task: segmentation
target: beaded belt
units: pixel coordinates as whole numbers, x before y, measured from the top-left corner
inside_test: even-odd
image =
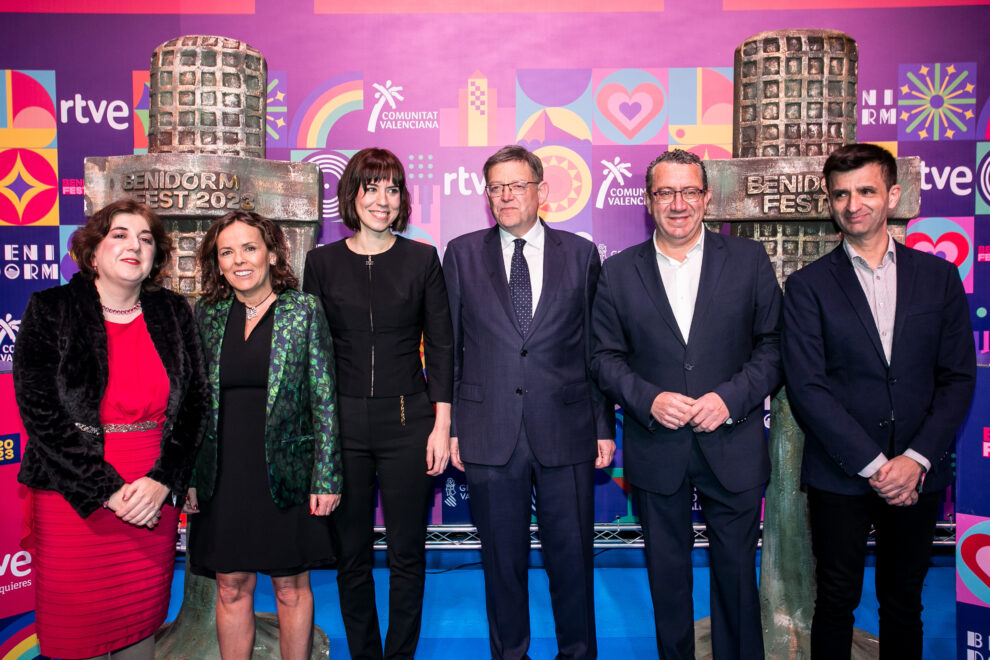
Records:
[[[96,435],[109,433],[117,433],[154,430],[158,425],[158,421],[147,420],[139,422],[126,424],[108,424],[101,427],[96,427],[76,422],[75,426],[84,432]]]

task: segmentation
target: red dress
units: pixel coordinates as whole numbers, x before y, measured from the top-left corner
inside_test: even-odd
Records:
[[[178,513],[167,496],[159,525],[153,530],[122,522],[108,509],[101,509],[82,519],[57,492],[37,490],[33,491],[37,613],[36,626],[42,655],[63,658],[86,658],[110,652],[135,643],[154,633],[166,618],[174,562]],[[105,433],[105,458],[128,483],[146,474],[160,456],[161,431],[169,392],[168,377],[146,328],[143,314],[127,324],[105,322],[108,338],[109,380],[100,411],[102,424],[131,424],[153,419],[158,425],[150,431],[110,432]]]

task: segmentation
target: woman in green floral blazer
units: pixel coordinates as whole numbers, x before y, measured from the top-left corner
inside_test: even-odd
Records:
[[[327,516],[338,506],[342,484],[336,415],[332,341],[322,307],[315,297],[297,291],[298,281],[289,267],[286,239],[274,223],[254,213],[235,212],[219,218],[208,230],[199,251],[203,296],[194,311],[203,345],[207,375],[211,388],[211,413],[206,434],[198,459],[186,511],[199,514],[191,519],[189,541],[190,569],[217,577],[217,628],[222,657],[249,659],[254,637],[253,594],[258,571],[272,576],[280,625],[281,657],[308,659],[312,642],[313,602],[308,569],[328,563],[333,558]]]

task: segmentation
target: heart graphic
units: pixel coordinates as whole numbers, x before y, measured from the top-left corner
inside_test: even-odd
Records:
[[[628,119],[631,120],[639,114],[642,108],[642,104],[638,102],[628,103],[622,102],[619,107],[620,112]]]
[[[603,116],[631,140],[648,124],[656,117],[663,107],[664,103],[663,91],[656,85],[651,83],[641,83],[631,91],[619,83],[608,83],[599,89],[597,97],[597,107]]]
[[[926,234],[921,232],[915,232],[907,236],[906,243],[911,248],[941,257],[959,267],[963,265],[969,255],[970,248],[966,237],[956,232],[950,232],[944,233],[934,240]]]
[[[965,565],[990,589],[990,534],[974,533],[963,539],[960,548],[960,553]]]

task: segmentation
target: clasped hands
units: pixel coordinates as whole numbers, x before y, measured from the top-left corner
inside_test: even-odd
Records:
[[[655,398],[650,411],[653,418],[664,427],[674,430],[681,428],[689,423],[697,432],[710,432],[715,430],[729,419],[729,410],[720,396],[714,392],[710,392],[696,399],[676,392],[662,392]]]
[[[885,463],[870,477],[869,482],[874,491],[891,506],[910,506],[917,503],[919,495],[917,491],[918,482],[922,475],[923,469],[921,465],[910,457],[902,455],[894,458]]]
[[[149,477],[141,477],[133,482],[125,484],[108,499],[105,506],[124,522],[139,527],[155,528],[160,520],[160,511],[163,503],[169,492],[168,487]]]

